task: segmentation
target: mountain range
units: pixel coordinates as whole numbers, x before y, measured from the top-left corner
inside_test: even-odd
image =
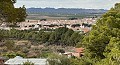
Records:
[[[27,10],[26,10],[28,14],[35,14],[42,13],[55,14],[102,14],[106,12],[108,10],[100,9],[89,9],[75,8],[57,8],[59,9],[51,8],[27,8]]]

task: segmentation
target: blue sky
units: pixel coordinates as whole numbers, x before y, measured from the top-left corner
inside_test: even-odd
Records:
[[[25,5],[27,9],[28,8],[33,7],[39,8],[39,7],[43,8],[47,7],[58,8],[87,8],[92,9],[90,8],[99,9],[109,9],[114,6],[115,3],[120,3],[120,0],[17,0],[17,4],[16,2],[15,7],[22,7],[20,6]]]

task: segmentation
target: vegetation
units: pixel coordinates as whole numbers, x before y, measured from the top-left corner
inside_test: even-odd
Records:
[[[26,57],[25,54],[16,52],[9,52],[5,53],[2,53],[2,56],[4,56],[8,58],[15,58],[17,56]]]
[[[24,62],[23,65],[33,65],[35,64],[29,61],[26,62]]]
[[[45,32],[42,30],[39,31],[39,32],[27,30],[22,31],[13,29],[9,31],[5,30],[0,30],[0,34],[3,40],[4,38],[7,39],[13,39],[24,40],[37,41],[35,42],[47,43],[49,45],[50,44],[61,45],[65,46],[63,45],[71,46],[75,46],[77,42],[78,43],[82,38],[82,34],[79,34],[79,32],[74,32],[73,30],[66,28],[62,27],[64,28],[59,28],[54,31],[49,32]],[[8,42],[7,46],[9,44]]]
[[[71,65],[69,64],[76,65],[119,65],[120,63],[120,3],[116,3],[114,8],[110,8],[112,9],[109,11],[100,18],[96,24],[96,25],[93,26],[91,32],[84,37],[81,44],[80,42],[77,46],[80,47],[84,47],[85,49],[84,53],[85,53],[83,57],[79,58],[75,59],[77,58],[70,58],[62,57],[58,56],[57,58],[54,54],[54,57],[48,60],[50,64],[50,65]],[[66,63],[67,61],[67,64]]]
[[[86,58],[93,60],[88,62],[92,64],[89,64],[89,65],[93,64],[91,65],[119,65],[120,63],[120,59],[119,61],[120,57],[120,3],[117,3],[113,9],[112,7],[110,11],[109,11],[100,18],[96,24],[96,25],[93,26],[91,32],[87,35],[84,37],[83,42],[84,43],[78,45],[81,46],[87,49],[85,51],[85,56],[83,57],[88,57]],[[87,61],[89,60],[85,60],[85,64]]]
[[[14,48],[14,44],[15,46],[14,41],[8,40],[6,41],[5,42],[5,46],[6,46],[8,50],[13,50]]]
[[[30,57],[34,58],[39,57],[45,58],[50,57],[48,56],[54,54],[52,53],[57,53],[62,52],[62,53],[66,52],[63,50],[69,46],[76,46],[77,43],[80,42],[83,37],[83,34],[79,34],[79,32],[74,32],[73,30],[63,27],[62,28],[54,29],[56,30],[47,32],[43,30],[38,31],[28,30],[17,30],[13,29],[9,30],[0,30],[1,42],[0,40],[1,53],[0,55],[5,56],[11,58],[12,58],[18,55],[24,57]],[[40,46],[41,44],[42,46],[42,47]],[[57,47],[58,45],[58,49]]]
[[[14,8],[14,4],[16,3],[16,0],[0,0],[0,21],[5,22],[14,23],[24,21],[26,17],[26,8],[24,6],[19,8]]]
[[[52,55],[53,51],[48,47],[44,49],[38,48],[31,48],[33,49],[35,54],[39,52],[40,49],[42,51],[36,56],[37,58],[39,54],[39,57],[47,57],[51,55],[53,56],[49,58],[48,61],[50,64],[51,65],[119,65],[120,63],[120,3],[116,3],[114,7],[102,16],[92,28],[91,32],[90,32],[83,38],[84,35],[80,34],[78,33],[80,32],[75,32],[72,30],[65,27],[59,28],[53,31],[52,29],[51,32],[46,32],[43,30],[38,31],[26,30],[14,30],[16,29],[8,30],[0,30],[0,42],[4,42],[1,46],[2,49],[3,47],[1,55],[11,58],[15,57],[16,55],[27,56],[25,55],[29,54],[29,50],[31,49],[30,43],[24,43],[22,47],[21,45],[23,44],[17,46],[13,40],[24,40],[35,41],[39,42],[39,46],[40,44],[44,44],[47,46],[51,45],[70,46],[74,46],[81,47],[85,48],[84,54],[85,55],[80,58],[68,58],[64,56]],[[25,9],[24,5],[22,8],[14,8],[13,4],[17,1],[15,0],[0,0],[0,20],[3,21],[12,23],[17,22],[23,21],[25,19],[26,15]],[[33,63],[29,62],[25,62],[24,65],[34,65]],[[60,49],[56,50],[64,53],[64,50]],[[84,25],[88,26],[89,25],[83,24]],[[22,15],[18,14],[21,13],[22,13]],[[79,44],[76,43],[80,42],[79,43]],[[5,53],[5,54],[3,53],[4,51]],[[89,26],[91,26],[90,24]],[[81,40],[82,38],[82,42]]]

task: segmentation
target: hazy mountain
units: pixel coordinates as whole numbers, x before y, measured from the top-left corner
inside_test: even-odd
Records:
[[[59,9],[51,8],[28,8],[27,11],[28,14],[32,14],[35,13],[33,14],[38,13],[42,13],[55,14],[102,14],[106,12],[108,10],[100,9],[82,9],[78,8],[80,9],[74,8],[57,8]]]

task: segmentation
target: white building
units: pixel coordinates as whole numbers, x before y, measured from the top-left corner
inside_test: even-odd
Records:
[[[23,65],[24,62],[28,62],[28,61],[32,63],[34,63],[34,65],[47,65],[47,59],[34,58],[23,58],[19,56],[16,56],[15,58],[7,60],[4,64],[9,65]]]

